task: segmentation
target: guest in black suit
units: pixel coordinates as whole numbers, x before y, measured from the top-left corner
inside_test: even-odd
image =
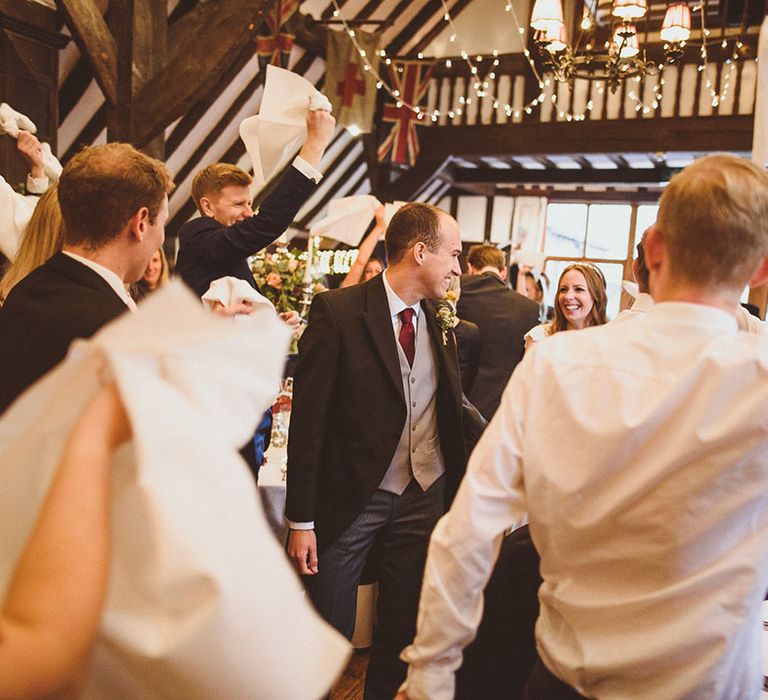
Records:
[[[473,322],[479,327],[481,336],[481,355],[478,373],[468,398],[487,420],[491,419],[499,404],[502,393],[514,369],[524,355],[524,334],[538,323],[539,308],[535,302],[512,290],[505,283],[507,271],[503,252],[491,244],[472,246],[467,257],[469,274],[461,276],[461,295],[458,302],[458,314],[460,318]]]
[[[305,143],[296,159],[261,205],[257,215],[253,213],[250,189],[251,177],[238,167],[224,163],[211,165],[198,172],[193,182],[192,195],[201,216],[185,224],[179,232],[179,249],[175,271],[198,296],[202,296],[208,289],[212,281],[227,276],[239,278],[256,287],[247,259],[269,245],[287,229],[321,177],[317,170],[324,151],[333,136],[335,121],[328,111],[316,110],[307,113],[308,136]]]
[[[124,286],[141,278],[149,260],[164,241],[164,226],[168,215],[167,194],[172,187],[170,174],[161,162],[148,157],[126,144],[114,143],[85,149],[70,160],[63,172],[57,189],[65,228],[64,249],[14,286],[0,312],[0,412],[4,411],[22,392],[63,359],[73,339],[89,337],[110,321],[134,305]]]
[[[379,589],[378,620],[366,683],[366,698],[392,698],[406,674],[398,655],[414,631],[426,547],[433,527],[454,495],[466,465],[462,433],[461,392],[453,329],[442,330],[437,323],[437,305],[427,299],[442,299],[452,276],[458,276],[461,247],[458,225],[447,213],[425,204],[407,204],[394,215],[384,238],[390,267],[367,283],[319,294],[312,303],[308,325],[300,341],[288,449],[287,517],[290,527],[288,551],[319,612],[350,639],[354,630],[356,591],[367,556],[376,541]]]

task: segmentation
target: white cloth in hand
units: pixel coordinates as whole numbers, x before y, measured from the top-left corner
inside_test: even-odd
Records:
[[[74,343],[66,359],[15,402],[0,422],[0,591],[4,588],[35,519],[66,440],[83,407],[98,388],[100,372],[106,367],[115,381],[132,427],[133,440],[116,453],[113,463],[112,512],[112,567],[106,605],[83,697],[134,700],[232,698],[318,698],[326,693],[346,662],[350,645],[312,610],[264,516],[250,472],[236,450],[252,435],[280,377],[290,332],[272,313],[259,312],[259,324],[234,324],[206,312],[182,284],[173,282],[149,298],[135,314],[125,314],[88,340]]]
[[[213,308],[218,302],[225,307],[244,302],[248,302],[255,307],[262,306],[267,307],[275,312],[275,308],[271,301],[257,291],[244,280],[230,276],[226,276],[213,281],[207,290],[201,298],[206,307]],[[244,314],[239,314],[235,318],[247,316]]]
[[[0,135],[7,134],[13,138],[17,138],[20,130],[28,131],[35,135],[37,131],[37,127],[27,116],[15,110],[7,103],[4,102],[0,104]],[[41,143],[43,159],[43,166],[46,176],[53,181],[58,181],[63,169],[60,163],[53,153],[50,146],[47,142]]]

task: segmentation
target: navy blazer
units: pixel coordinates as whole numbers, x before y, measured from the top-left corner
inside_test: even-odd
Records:
[[[128,308],[112,288],[98,273],[60,251],[14,286],[0,312],[0,414],[4,411],[21,393],[60,362],[66,355],[71,342],[77,338],[88,338]]]
[[[212,281],[228,275],[243,280],[256,287],[247,259],[269,245],[285,231],[315,187],[315,183],[294,167],[290,167],[261,205],[256,215],[230,226],[224,226],[211,217],[202,216],[184,224],[179,233],[179,248],[175,271],[194,292],[199,297],[206,293]]]

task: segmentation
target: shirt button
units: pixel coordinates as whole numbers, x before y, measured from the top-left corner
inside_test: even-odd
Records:
[[[412,377],[411,378],[410,380],[412,384],[416,382],[416,379]]]
[[[416,452],[416,448],[412,448],[412,453],[415,453]]]
[[[417,427],[416,425],[413,425],[412,428],[413,431],[416,431]]]
[[[412,403],[412,407],[416,407],[416,405],[417,405],[415,401],[413,402]]]

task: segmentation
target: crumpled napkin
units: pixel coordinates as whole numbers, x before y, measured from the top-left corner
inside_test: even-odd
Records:
[[[382,204],[373,195],[357,195],[334,199],[329,203],[327,215],[313,224],[310,229],[310,235],[321,235],[354,247],[359,245],[368,227],[375,216],[376,209]]]
[[[301,75],[269,64],[267,68],[264,90],[259,114],[242,120],[239,129],[240,135],[252,160],[254,181],[253,192],[260,190],[269,179],[273,175],[288,163],[307,136],[306,119],[307,110],[332,110],[330,101]]]
[[[7,134],[13,138],[17,138],[20,130],[28,131],[34,135],[37,131],[37,127],[27,116],[15,110],[4,102],[0,104],[0,134]],[[41,143],[43,158],[43,166],[46,176],[53,181],[58,181],[63,168],[58,160],[53,154],[50,145],[46,142]]]
[[[226,276],[213,281],[207,290],[201,298],[205,306],[212,309],[217,301],[225,306],[245,302],[249,302],[255,306],[267,306],[274,314],[275,308],[271,301],[257,291],[244,280],[230,276]]]
[[[346,662],[350,644],[315,614],[264,516],[251,475],[237,450],[252,434],[279,381],[290,331],[272,312],[254,311],[258,324],[235,324],[205,311],[194,296],[176,281],[151,296],[134,315],[126,313],[88,340],[74,342],[66,359],[21,396],[0,419],[0,593],[7,585],[12,568],[30,532],[69,432],[98,385],[105,368],[114,378],[132,426],[133,440],[118,451],[113,461],[112,566],[107,599],[83,697],[119,699],[314,699],[326,693]]]

